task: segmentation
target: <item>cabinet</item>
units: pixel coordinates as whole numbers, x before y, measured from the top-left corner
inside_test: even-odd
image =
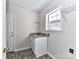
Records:
[[[45,54],[47,54],[47,37],[40,37],[38,38],[32,38],[31,41],[31,46],[32,50],[36,56],[37,57],[41,56]]]

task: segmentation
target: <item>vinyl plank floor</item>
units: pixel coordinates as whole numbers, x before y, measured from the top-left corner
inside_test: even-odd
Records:
[[[15,52],[11,52],[7,53],[7,59],[53,59],[47,54],[46,54],[37,58],[35,56],[31,49],[25,49],[27,50],[23,50]]]

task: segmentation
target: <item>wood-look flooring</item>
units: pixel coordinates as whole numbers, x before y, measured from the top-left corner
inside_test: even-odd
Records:
[[[27,50],[23,50],[15,52],[11,52],[7,53],[7,59],[53,59],[47,54],[46,54],[37,58],[35,56],[31,49],[25,49]]]

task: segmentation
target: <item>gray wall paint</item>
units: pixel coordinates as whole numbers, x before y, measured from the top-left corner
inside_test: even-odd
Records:
[[[19,8],[15,8],[17,9],[16,12],[17,16],[16,14],[17,18],[15,19],[17,19],[16,23],[17,21],[16,25],[17,23],[16,29],[17,35],[16,33],[17,37],[16,35],[17,38],[16,43],[16,49],[20,49],[23,48],[31,46],[29,45],[31,44],[29,39],[28,38],[29,33],[36,32],[40,31],[39,30],[38,27],[39,27],[36,23],[36,22],[38,19],[38,13],[25,9]]]
[[[68,54],[69,48],[73,48],[75,51],[76,45],[76,16],[75,11],[73,11],[67,14],[65,14],[66,20],[67,18],[67,24],[65,21],[63,25],[64,27],[64,28],[62,32],[57,32],[51,31],[47,32],[50,33],[50,37],[48,39],[48,52],[50,53],[58,59],[62,59],[63,58],[57,56],[60,55],[65,55],[67,52]],[[53,10],[62,4],[62,8],[65,8],[69,6],[74,4],[75,2],[75,0],[55,0],[53,1],[46,7],[40,11],[40,22],[41,20],[40,31],[42,32],[46,32],[45,29],[45,18],[47,13]]]
[[[29,33],[36,32],[40,31],[39,30],[39,24],[35,22],[38,22],[39,20],[39,15],[36,11],[30,10],[29,11],[26,7],[26,9],[20,6],[17,6],[8,2],[7,7],[7,13],[14,14],[15,14],[16,24],[16,35],[15,46],[15,50],[21,49],[25,48],[30,47],[30,40],[28,38]]]

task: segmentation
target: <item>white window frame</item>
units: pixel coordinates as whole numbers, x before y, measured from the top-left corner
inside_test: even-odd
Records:
[[[46,30],[52,30],[61,31],[62,29],[62,23],[61,19],[62,21],[61,11],[61,7],[58,7],[58,8],[46,14]],[[60,18],[59,19],[56,17],[60,16]],[[59,14],[57,13],[59,10]],[[49,15],[53,15],[53,17],[51,16]],[[55,16],[55,20],[54,18]],[[51,21],[51,19],[52,19],[52,20]]]

